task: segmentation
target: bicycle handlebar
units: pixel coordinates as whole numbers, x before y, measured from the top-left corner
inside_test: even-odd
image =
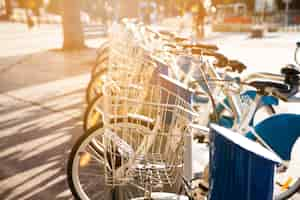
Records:
[[[290,82],[288,78],[285,74],[283,75],[267,73],[256,73],[250,75],[244,79],[245,83],[257,88],[257,89],[272,88],[271,93],[277,97],[284,101],[291,102],[300,102],[300,96],[298,93],[300,84],[299,81],[294,82]],[[299,80],[298,74],[294,76]]]
[[[248,84],[249,84],[254,81],[263,79],[267,80],[268,79],[271,81],[280,81],[284,82],[285,78],[284,76],[277,74],[268,73],[264,73],[260,72],[262,73],[254,73],[247,76],[243,79],[243,82],[247,83]]]
[[[224,55],[220,53],[213,51],[206,50],[197,48],[194,48],[190,51],[192,51],[192,54],[194,54],[208,56],[216,57],[217,61],[214,65],[219,68],[230,67],[232,71],[237,71],[240,73],[242,72],[247,68],[246,65],[245,65],[239,61],[235,60],[231,60],[229,59]]]

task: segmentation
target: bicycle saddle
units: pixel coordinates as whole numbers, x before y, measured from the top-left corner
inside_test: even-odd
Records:
[[[298,42],[296,43],[297,47],[300,47],[300,42]]]
[[[186,49],[190,48],[190,49],[192,53],[192,54],[197,55],[211,56],[214,57],[219,60],[226,60],[226,61],[228,60],[223,54],[213,51],[212,50],[203,48],[195,47],[189,46],[191,47],[185,47]]]
[[[298,91],[298,84],[290,84],[285,81],[283,82],[277,82],[266,80],[257,81],[254,81],[248,84],[258,89],[257,90],[257,92],[263,95],[268,94],[271,92],[273,94],[271,94],[284,101],[288,101],[290,97],[293,97]],[[269,88],[269,92],[268,90]]]
[[[182,44],[181,46],[184,48],[195,48],[204,49],[216,51],[220,49],[215,45],[209,44],[193,43],[195,44]]]
[[[237,60],[229,60],[227,65],[232,68],[233,71],[238,71],[240,73],[242,72],[247,68],[246,65],[245,65],[241,62]]]
[[[185,37],[177,36],[175,37],[174,38],[175,42],[179,43],[180,42],[190,41],[189,40],[189,39]]]
[[[261,80],[263,81],[254,81],[249,84],[250,85],[253,87],[254,87],[259,91],[265,91],[269,88],[275,89],[279,91],[287,91],[289,90],[289,86],[287,84],[283,83]]]
[[[281,75],[282,73],[285,77],[285,80],[284,80],[286,84],[290,85],[290,87],[295,91],[291,94],[289,94],[289,96],[294,95],[296,91],[297,92],[298,92],[298,88],[300,83],[300,76],[299,78],[300,71],[299,67],[295,66],[296,65],[289,64],[281,69]]]
[[[288,75],[296,75],[300,74],[300,68],[295,65],[291,64],[289,64],[287,65],[281,69],[281,74]]]
[[[212,50],[216,51],[220,49],[215,45],[209,44],[198,43],[198,42],[192,44],[188,44],[187,42],[190,42],[190,39],[185,37],[179,36],[175,36],[174,39],[176,43],[180,43],[178,45],[186,49],[195,48],[199,48],[203,49]],[[185,45],[184,42],[186,42],[186,43]],[[181,43],[183,44],[180,44]]]
[[[238,73],[242,73],[246,68],[247,70],[247,66],[245,65],[241,62],[237,60],[230,60],[223,55],[221,54],[219,54],[215,57],[219,60],[214,65],[219,68],[230,67],[233,72],[237,71]]]

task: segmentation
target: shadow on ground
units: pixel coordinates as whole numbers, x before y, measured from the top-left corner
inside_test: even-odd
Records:
[[[3,70],[0,74],[0,174],[0,199],[11,200],[51,200],[55,199],[62,200],[72,199],[66,180],[65,168],[67,161],[68,153],[75,139],[82,134],[81,116],[84,105],[84,91],[88,80],[90,68],[95,59],[95,50],[89,49],[79,52],[64,53],[59,51],[53,51],[41,52],[27,56],[26,59],[18,57],[1,58],[0,70]],[[18,59],[23,59],[19,63]]]
[[[0,183],[1,187],[0,192],[0,199],[22,199],[26,200],[39,199],[70,199],[70,194],[66,185],[65,168],[68,152],[71,146],[71,142],[72,136],[80,135],[82,133],[81,116],[76,117],[68,115],[68,111],[77,110],[82,108],[82,103],[70,104],[62,108],[63,112],[58,112],[16,100],[10,97],[1,97],[0,117],[1,115],[0,124],[0,147],[1,151],[0,156]],[[57,102],[63,99],[73,99],[79,93],[83,91],[76,91],[51,100]],[[6,102],[9,106],[2,107]]]

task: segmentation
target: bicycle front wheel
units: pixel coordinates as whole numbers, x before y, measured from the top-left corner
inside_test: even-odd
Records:
[[[143,197],[144,193],[143,191],[138,189],[133,185],[127,184],[115,186],[110,185],[106,184],[105,177],[105,173],[109,172],[112,164],[105,162],[104,156],[105,152],[103,144],[103,139],[104,129],[101,123],[98,126],[91,129],[79,139],[72,149],[68,162],[67,171],[68,184],[75,199],[84,200],[126,200],[138,197]],[[117,162],[113,165],[120,165]]]
[[[286,188],[282,191],[277,194],[276,195],[276,191],[275,190],[275,195],[274,200],[286,200],[290,198],[296,194],[299,190],[300,192],[300,179],[298,178],[294,183],[290,185]],[[282,185],[280,185],[280,190],[283,190],[282,187]],[[276,189],[276,186],[275,187]]]
[[[103,68],[99,69],[99,71],[94,75],[90,81],[86,90],[86,100],[88,104],[92,102],[95,97],[102,93],[102,87],[105,81],[106,76],[107,72],[107,68],[103,66]]]
[[[295,61],[299,66],[300,64],[300,47],[297,47],[295,51],[294,56]]]
[[[300,178],[299,174],[300,164],[300,160],[299,156],[300,150],[300,139],[296,139],[298,140],[293,144],[293,146],[291,154],[291,159],[289,162],[289,164],[284,167],[279,168],[275,177],[275,188],[274,186],[275,192],[275,200],[283,200],[288,199],[295,195],[296,193],[300,191]],[[297,195],[299,196],[294,198],[294,199],[298,199],[300,194]]]
[[[90,128],[97,126],[103,122],[102,117],[102,109],[101,109],[103,105],[103,98],[102,94],[100,94],[92,100],[88,105],[84,113],[83,128],[83,129],[86,133]]]

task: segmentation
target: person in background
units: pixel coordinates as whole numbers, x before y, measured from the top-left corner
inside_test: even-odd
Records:
[[[204,20],[206,15],[206,11],[202,0],[196,0],[192,3],[191,12],[193,15],[193,28],[196,34],[196,37],[199,39],[203,38],[205,36],[204,25]]]
[[[26,8],[26,22],[29,29],[30,29],[34,27],[34,22],[32,18],[32,14],[30,9]]]

